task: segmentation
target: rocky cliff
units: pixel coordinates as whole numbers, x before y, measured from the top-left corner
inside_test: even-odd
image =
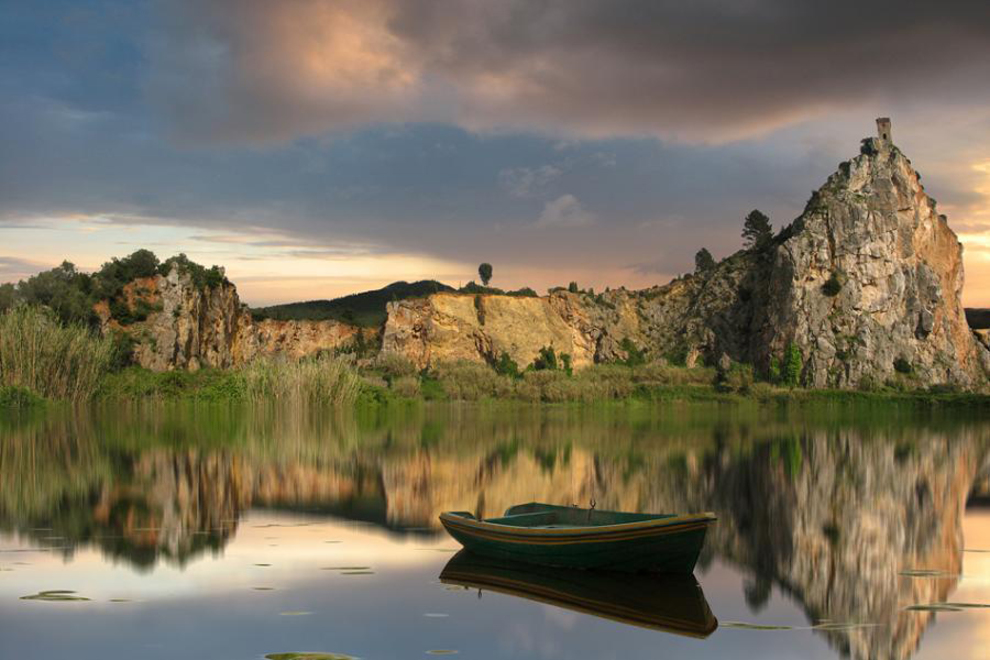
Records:
[[[295,358],[343,346],[355,341],[358,333],[365,333],[370,341],[376,332],[335,321],[305,321],[253,320],[249,310],[240,302],[235,286],[228,281],[212,286],[197,285],[190,274],[175,265],[166,276],[158,275],[133,281],[124,288],[123,299],[129,317],[126,323],[114,318],[106,301],[95,306],[104,332],[124,331],[135,340],[134,358],[141,366],[158,371],[177,369],[195,370],[202,367],[225,368],[241,365],[258,356],[279,354]]]
[[[963,280],[962,246],[926,192],[910,162],[888,139],[865,139],[859,156],[843,164],[812,197],[802,215],[764,247],[741,251],[708,270],[642,291],[613,290],[598,295],[558,291],[541,298],[452,294],[389,303],[382,351],[404,355],[421,367],[448,360],[494,361],[504,353],[525,367],[545,345],[572,356],[574,366],[624,359],[630,349],[645,352],[649,358],[714,362],[724,355],[765,372],[792,346],[801,354],[803,384],[813,387],[854,387],[900,379],[918,386],[945,384],[974,388],[985,387],[990,369],[990,350],[969,330],[961,303]]]
[[[986,349],[975,341],[960,301],[963,284],[962,246],[924,189],[910,161],[890,142],[876,138],[864,141],[863,154],[843,164],[814,195],[774,254],[761,347],[767,354],[780,353],[790,342],[799,347],[805,360],[805,382],[816,387],[856,385],[867,377],[882,381],[897,370],[916,375],[921,382],[971,385],[985,381]]]

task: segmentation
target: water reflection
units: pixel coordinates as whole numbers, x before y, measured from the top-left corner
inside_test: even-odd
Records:
[[[441,582],[480,590],[489,590],[606,618],[623,623],[671,633],[701,638],[708,637],[718,626],[696,578],[689,575],[638,575],[559,569],[484,558],[462,550],[447,563],[440,575]]]
[[[256,509],[327,514],[372,524],[394,535],[441,538],[436,515],[442,510],[471,510],[481,517],[530,499],[562,504],[595,500],[605,509],[639,511],[714,511],[719,515],[699,564],[702,570],[717,559],[746,573],[745,598],[753,615],[760,613],[776,587],[802,608],[809,625],[837,651],[858,658],[910,658],[936,612],[907,610],[911,605],[944,602],[956,588],[963,561],[962,517],[968,496],[988,479],[990,426],[979,420],[919,416],[898,410],[769,410],[696,406],[655,410],[625,410],[420,408],[363,417],[310,411],[159,408],[0,420],[0,531],[18,534],[67,558],[88,547],[147,572],[161,564],[180,567],[221,551],[235,537],[245,511]]]

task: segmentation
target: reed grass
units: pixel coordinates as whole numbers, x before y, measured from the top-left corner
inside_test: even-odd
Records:
[[[245,397],[255,403],[274,400],[307,403],[348,405],[356,402],[363,388],[363,381],[350,364],[342,358],[329,355],[319,355],[314,357],[295,360],[277,357],[266,357],[255,360],[238,370],[244,384]]]
[[[0,315],[0,385],[24,387],[46,398],[79,402],[89,399],[98,387],[100,380],[110,369],[115,351],[112,340],[95,335],[90,329],[77,324],[62,325],[51,310],[37,306],[17,305]]]

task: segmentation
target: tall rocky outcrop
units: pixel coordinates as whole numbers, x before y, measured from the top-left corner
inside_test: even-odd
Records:
[[[134,358],[141,366],[157,371],[178,369],[195,370],[203,367],[226,368],[237,366],[263,355],[283,355],[296,358],[353,343],[360,332],[372,339],[375,332],[332,320],[254,320],[248,308],[240,302],[235,286],[227,280],[212,287],[196,283],[190,273],[175,264],[167,274],[135,280],[124,287],[123,300],[129,312],[140,313],[140,319],[123,324],[112,316],[110,307],[105,301],[95,306],[104,332],[124,331],[135,340]]]
[[[792,343],[804,354],[805,382],[815,387],[857,385],[865,379],[884,380],[897,370],[915,374],[921,382],[973,385],[986,381],[987,350],[976,342],[967,323],[961,301],[963,282],[962,247],[944,215],[937,214],[935,201],[927,195],[910,161],[888,140],[875,138],[864,141],[861,155],[847,162],[816,192],[774,253],[766,307],[766,323],[759,346],[765,358]]]
[[[421,368],[447,360],[495,361],[504,353],[525,367],[545,345],[571,355],[574,366],[624,359],[630,350],[645,352],[649,358],[716,362],[723,354],[765,372],[792,347],[801,355],[803,384],[813,387],[856,387],[903,379],[916,387],[945,384],[977,389],[985,387],[990,366],[990,350],[969,329],[961,302],[963,282],[962,245],[924,189],[910,161],[886,138],[865,139],[859,156],[843,164],[812,197],[801,216],[767,245],[734,254],[707,271],[679,278],[666,285],[638,291],[615,290],[597,294],[556,291],[538,299],[488,295],[442,294],[390,303],[381,350],[406,356]]]

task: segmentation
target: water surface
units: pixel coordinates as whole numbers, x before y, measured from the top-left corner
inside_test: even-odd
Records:
[[[558,658],[755,657],[792,658],[990,658],[990,557],[990,422],[960,413],[923,413],[901,408],[756,407],[695,404],[656,408],[431,407],[365,414],[195,407],[118,408],[0,419],[0,658],[175,658],[258,659],[270,654],[311,651],[370,658],[412,658],[451,654],[466,658]],[[454,508],[488,516],[529,500],[637,511],[715,511],[718,515],[692,582],[627,584],[514,573],[517,589],[477,589],[492,574],[465,559],[438,526],[437,513]],[[705,611],[719,624],[705,627]]]

